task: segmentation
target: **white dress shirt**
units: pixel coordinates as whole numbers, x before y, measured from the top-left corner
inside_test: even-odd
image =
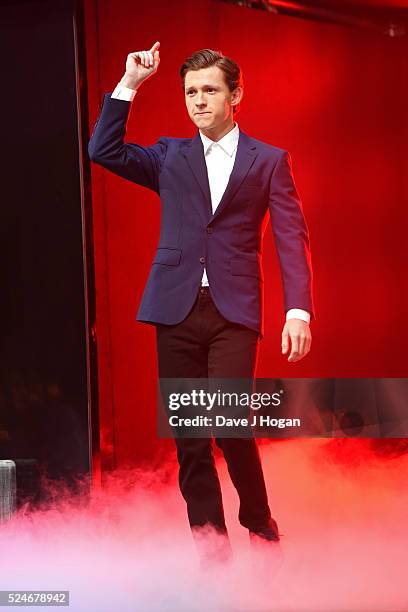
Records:
[[[217,142],[213,141],[206,136],[199,130],[200,135],[203,145],[204,155],[207,168],[211,197],[212,212],[214,213],[220,201],[228,183],[230,175],[234,165],[239,137],[239,128],[236,121],[234,127]],[[132,102],[136,94],[136,90],[125,87],[119,83],[111,94],[111,97]],[[298,318],[310,323],[310,314],[302,309],[294,308],[287,311],[286,316],[286,320]],[[208,286],[209,284],[205,268],[204,267],[201,283],[202,286]]]
[[[211,197],[212,211],[215,212],[223,195],[227,185],[234,165],[239,137],[239,129],[236,122],[233,128],[216,143],[199,131],[203,145],[205,160],[207,168]],[[205,267],[201,284],[207,286],[209,285]]]

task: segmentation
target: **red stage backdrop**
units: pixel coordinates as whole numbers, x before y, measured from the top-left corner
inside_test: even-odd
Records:
[[[104,92],[111,92],[124,73],[127,53],[150,47],[156,39],[161,41],[161,61],[158,73],[144,84],[135,98],[127,128],[127,140],[149,146],[161,135],[188,137],[196,132],[186,113],[178,73],[183,58],[203,46],[218,49],[240,62],[244,73],[245,95],[237,121],[246,133],[291,151],[295,178],[310,230],[315,279],[316,321],[312,323],[312,352],[300,363],[289,364],[279,351],[283,319],[280,275],[269,223],[264,240],[265,301],[265,333],[257,369],[257,377],[407,377],[407,292],[406,285],[408,208],[406,167],[408,134],[407,109],[407,37],[393,39],[371,31],[319,23],[206,1],[169,3],[165,1],[97,0],[86,5],[88,79],[90,102],[90,131],[97,118]],[[159,234],[159,201],[156,195],[93,165],[93,181],[101,416],[105,467],[110,466],[114,446],[117,466],[153,460],[174,445],[155,439],[155,402],[156,360],[154,327],[134,321]]]

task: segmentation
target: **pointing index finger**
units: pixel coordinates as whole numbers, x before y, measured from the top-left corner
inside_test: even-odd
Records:
[[[152,47],[151,46],[150,52],[154,53],[154,52],[158,50],[160,46],[160,42],[158,41],[156,41]]]

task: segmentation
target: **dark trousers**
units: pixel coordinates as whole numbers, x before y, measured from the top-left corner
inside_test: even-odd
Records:
[[[156,331],[159,378],[254,378],[259,347],[259,333],[242,325],[229,322],[218,311],[211,297],[208,287],[199,289],[196,301],[187,317],[181,323],[174,325],[157,324]],[[221,490],[213,456],[211,438],[175,438],[179,468],[179,485],[187,506],[188,517],[191,527],[210,524],[221,532],[226,532]],[[255,529],[267,526],[271,517],[258,449],[254,438],[216,438],[215,442],[223,452],[231,479],[238,493],[240,502],[239,521],[246,528]]]

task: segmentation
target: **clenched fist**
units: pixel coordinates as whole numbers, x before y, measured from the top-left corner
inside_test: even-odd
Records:
[[[121,81],[121,84],[132,89],[137,89],[137,87],[156,72],[158,68],[160,60],[159,52],[160,42],[156,41],[150,50],[133,52],[128,54],[126,64],[126,71]]]

